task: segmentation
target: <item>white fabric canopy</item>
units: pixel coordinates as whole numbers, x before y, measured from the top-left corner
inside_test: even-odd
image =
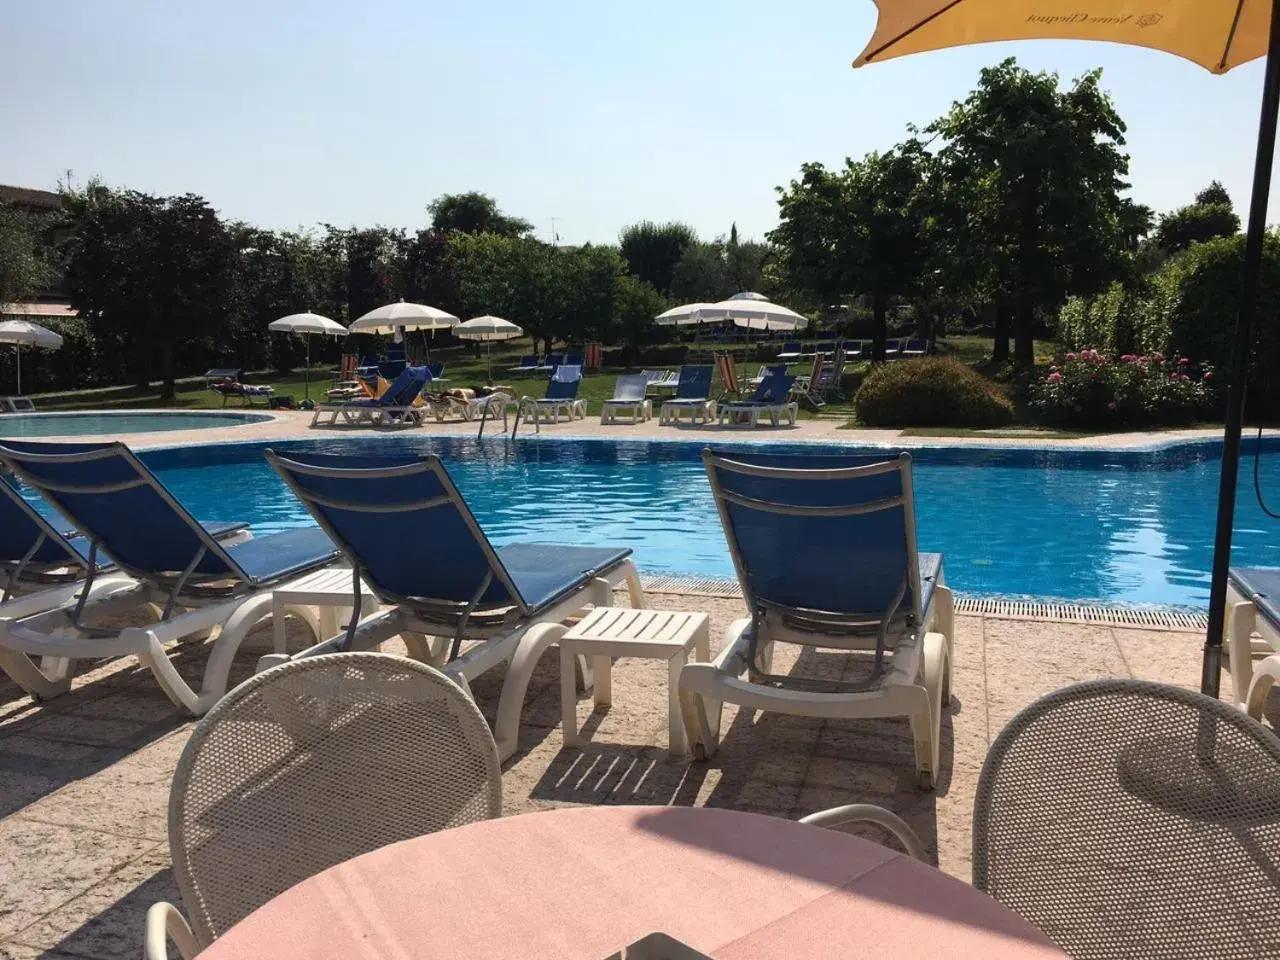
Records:
[[[319,335],[348,336],[348,329],[332,319],[309,312],[304,312],[283,317],[268,324],[268,329],[277,332],[294,333],[304,335]]]
[[[57,350],[63,345],[63,338],[58,334],[37,324],[24,320],[7,320],[0,323],[0,343],[13,344],[17,349],[17,394],[22,395],[21,374],[21,347],[26,346]]]
[[[464,339],[480,341],[498,341],[512,339],[523,335],[523,329],[517,325],[499,317],[484,314],[459,324],[452,331],[454,336]]]
[[[26,320],[7,320],[0,323],[0,342],[20,346],[29,346],[50,349],[59,349],[63,343],[63,338],[58,334],[44,327]]]
[[[769,302],[750,299],[731,299],[706,306],[699,313],[704,319],[721,320],[732,320],[737,326],[760,330],[797,330],[807,325],[807,318],[783,306]]]
[[[767,302],[769,298],[762,294],[750,291],[744,291],[734,295],[728,299],[735,300],[740,300],[763,301]]]
[[[379,307],[366,313],[350,324],[348,330],[355,333],[384,334],[394,333],[398,328],[406,331],[448,329],[460,324],[459,318],[442,310],[423,304],[401,301]]]
[[[692,325],[707,322],[706,318],[702,316],[701,311],[712,305],[707,303],[690,303],[670,309],[657,316],[655,320],[658,325],[670,326],[683,325]]]

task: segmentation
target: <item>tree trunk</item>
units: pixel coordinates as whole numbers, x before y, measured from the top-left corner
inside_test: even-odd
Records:
[[[161,400],[172,401],[175,397],[175,375],[173,359],[173,345],[171,341],[166,339],[161,346],[161,375],[162,379]]]
[[[151,356],[151,344],[140,340],[134,346],[135,357],[133,370],[135,387],[140,393],[145,394],[149,392],[150,386]]]
[[[992,360],[998,363],[1007,362],[1009,358],[1009,310],[1006,304],[1001,303],[996,306]]]
[[[1021,371],[1030,371],[1034,365],[1034,307],[1028,298],[1024,297],[1019,302],[1016,318],[1014,337],[1014,366]]]
[[[887,327],[887,296],[879,292],[875,292],[872,299],[873,313],[873,331],[872,358],[873,362],[884,362],[886,355]]]

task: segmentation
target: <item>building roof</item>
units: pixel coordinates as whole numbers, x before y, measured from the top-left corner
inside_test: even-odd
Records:
[[[0,303],[0,319],[5,318],[72,318],[78,316],[78,312],[67,303],[15,302],[11,303]]]
[[[0,202],[22,207],[54,210],[61,209],[61,198],[58,193],[44,190],[6,185],[0,184]]]

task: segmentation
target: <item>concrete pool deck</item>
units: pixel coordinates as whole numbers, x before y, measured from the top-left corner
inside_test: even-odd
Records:
[[[543,426],[538,434],[532,425],[521,424],[518,437],[588,438],[595,439],[690,441],[741,440],[788,442],[840,443],[856,446],[883,446],[899,448],[996,447],[1078,450],[1147,450],[1184,443],[1221,439],[1221,428],[1099,434],[1080,438],[1063,439],[1050,436],[1008,436],[996,431],[968,437],[935,437],[903,436],[899,429],[844,428],[842,419],[799,420],[795,426],[721,427],[714,425],[659,425],[656,409],[654,418],[648,422],[601,424],[598,416]],[[260,407],[225,411],[267,414],[272,418],[264,422],[197,429],[118,434],[111,437],[136,449],[227,442],[263,442],[286,439],[317,439],[326,436],[476,436],[479,422],[454,419],[441,423],[429,418],[421,428],[383,428],[343,426],[310,426],[312,413],[300,411],[263,411]],[[61,436],[48,438],[62,442],[102,442],[102,436]],[[486,425],[485,437],[502,435],[501,419]],[[1280,430],[1267,430],[1266,436],[1280,436]],[[192,412],[183,410],[149,412]]]
[[[578,720],[594,729],[584,749],[561,746],[557,658],[545,655],[528,692],[519,752],[504,768],[504,815],[569,804],[644,803],[727,807],[792,818],[849,802],[877,802],[899,813],[916,829],[943,871],[969,879],[971,809],[981,764],[991,741],[1018,710],[1056,687],[1095,677],[1137,677],[1195,688],[1199,680],[1199,633],[1028,621],[992,616],[958,616],[954,641],[954,695],[943,721],[941,776],[935,792],[920,792],[914,785],[910,736],[905,721],[822,721],[772,715],[757,718],[727,713],[723,749],[710,764],[671,759],[666,756],[666,668],[652,661],[623,660],[615,670],[613,707],[592,715],[590,700],[579,700]],[[133,958],[140,953],[145,910],[156,900],[181,901],[169,870],[166,825],[168,790],[175,764],[193,726],[160,692],[150,673],[127,659],[104,663],[78,677],[70,694],[38,705],[0,678],[0,959]],[[647,606],[708,611],[712,618],[712,649],[719,646],[725,625],[742,613],[741,600],[651,593]],[[503,676],[497,669],[475,684],[477,699],[491,721]],[[175,657],[185,675],[201,668],[206,653],[195,643]],[[818,655],[805,666],[808,671],[840,671],[838,655]],[[236,661],[241,679],[251,671],[257,653],[246,651]]]

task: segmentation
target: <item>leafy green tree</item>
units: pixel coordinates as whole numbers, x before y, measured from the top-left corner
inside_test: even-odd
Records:
[[[495,199],[483,193],[473,191],[459,194],[445,194],[432,201],[427,207],[432,219],[431,228],[442,233],[457,232],[468,234],[490,233],[510,237],[523,237],[533,230],[532,224],[523,219],[506,215],[499,210]]]
[[[684,255],[697,241],[696,231],[686,224],[675,222],[660,224],[646,220],[626,227],[620,234],[620,251],[631,273],[641,280],[649,283],[664,295],[671,292],[676,266]]]
[[[43,225],[34,216],[0,203],[0,303],[14,302],[35,295],[53,279],[53,271],[47,260],[40,237]]]
[[[1240,232],[1241,222],[1233,207],[1230,197],[1221,183],[1215,180],[1196,195],[1194,203],[1162,216],[1154,234],[1154,241],[1166,255],[1185,249],[1193,244],[1224,236],[1232,236]]]
[[[882,154],[873,152],[858,162],[848,158],[841,170],[829,170],[817,162],[803,165],[800,178],[779,191],[780,225],[768,237],[778,249],[791,286],[807,291],[821,303],[835,303],[851,293],[865,293],[871,298],[873,319],[873,360],[884,360],[890,299],[909,293],[917,286],[926,257],[926,225],[919,200],[926,159],[920,143],[911,141]]]
[[[982,71],[976,90],[925,130],[941,140],[936,156],[951,197],[945,208],[950,218],[939,227],[951,236],[951,248],[966,253],[955,267],[970,273],[978,297],[996,305],[998,316],[1013,318],[1016,365],[1031,368],[1036,317],[1054,309],[1069,293],[1088,294],[1102,288],[1124,270],[1127,235],[1135,224],[1120,195],[1129,160],[1122,150],[1125,127],[1109,96],[1099,87],[1100,71],[1091,71],[1062,91],[1056,74],[1029,72],[1011,58]],[[996,355],[1000,359],[1002,337],[997,332]]]
[[[204,199],[194,195],[156,197],[133,191],[116,192],[94,182],[81,191],[65,193],[64,200],[72,226],[67,280],[71,303],[87,319],[96,338],[117,343],[120,356],[132,356],[129,365],[139,386],[145,389],[156,366],[163,382],[161,399],[172,399],[181,347],[181,360],[195,365],[207,357],[211,339],[218,335],[235,303],[238,252],[235,239]]]

